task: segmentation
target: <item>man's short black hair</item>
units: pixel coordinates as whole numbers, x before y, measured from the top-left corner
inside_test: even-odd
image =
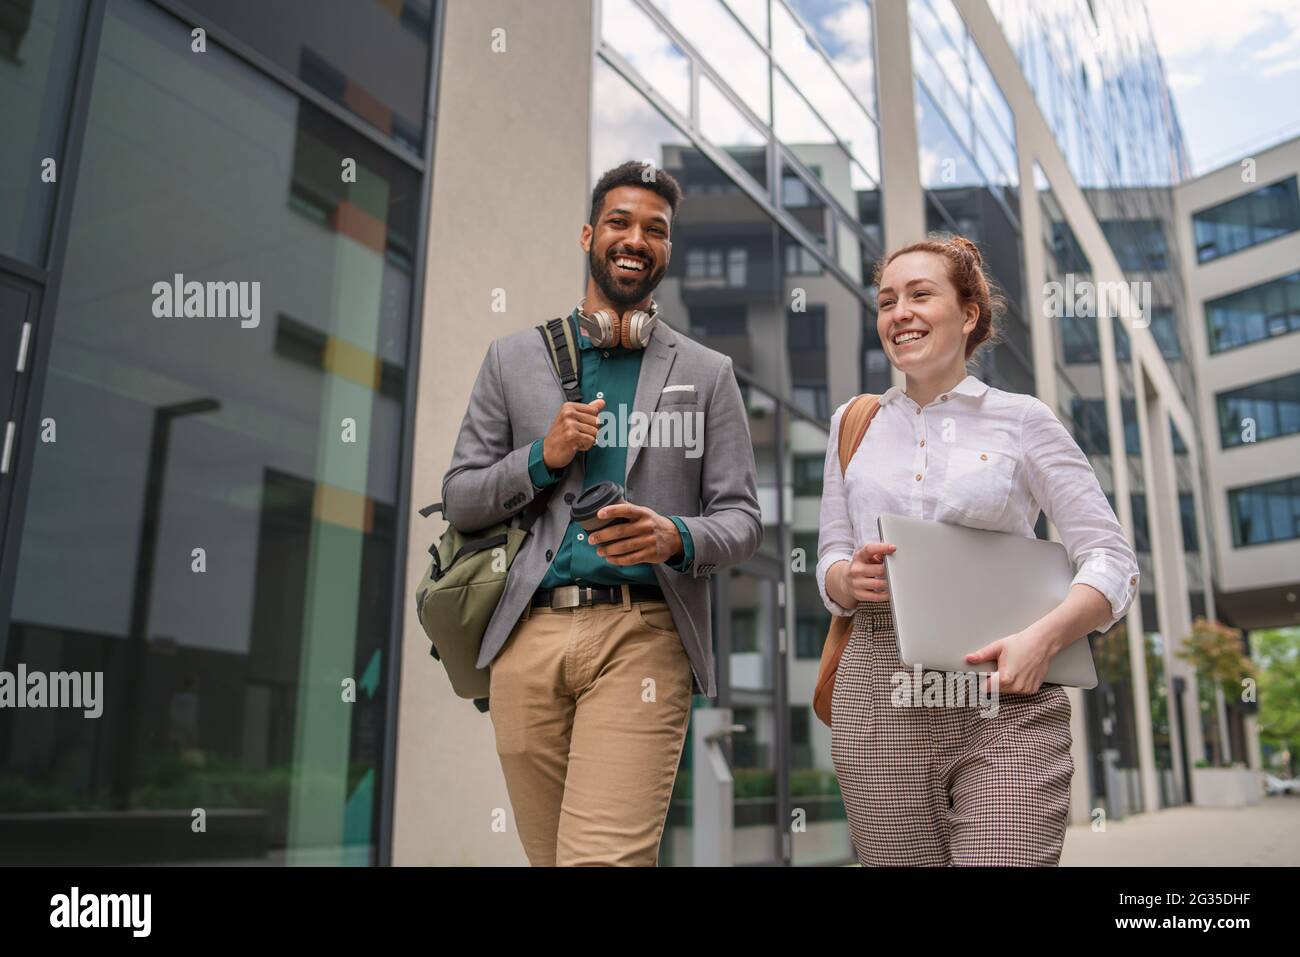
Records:
[[[639,161],[628,161],[604,173],[600,178],[593,191],[589,222],[594,228],[602,210],[606,195],[610,191],[619,187],[630,186],[647,189],[661,196],[669,203],[671,210],[671,222],[675,222],[683,196],[682,190],[676,179],[664,170]]]

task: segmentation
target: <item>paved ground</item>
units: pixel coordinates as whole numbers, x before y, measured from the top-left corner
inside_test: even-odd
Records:
[[[1300,866],[1300,795],[1267,797],[1262,803],[1245,808],[1223,809],[1179,807],[1107,822],[1105,832],[1093,832],[1091,825],[1072,826],[1067,831],[1060,866]]]

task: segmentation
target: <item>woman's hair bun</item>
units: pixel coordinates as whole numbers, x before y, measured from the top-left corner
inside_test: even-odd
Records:
[[[982,255],[977,245],[965,237],[960,235],[952,235],[947,237],[947,241],[960,250],[971,256],[975,264],[982,265]]]

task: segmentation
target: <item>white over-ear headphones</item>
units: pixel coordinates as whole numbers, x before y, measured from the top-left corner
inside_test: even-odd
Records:
[[[621,345],[626,348],[641,349],[649,344],[657,319],[657,304],[651,299],[649,311],[633,310],[624,313],[621,319],[605,310],[597,310],[589,315],[583,309],[585,298],[577,305],[580,329],[599,348],[610,348]]]

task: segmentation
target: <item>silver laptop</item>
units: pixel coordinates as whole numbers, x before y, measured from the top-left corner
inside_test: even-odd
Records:
[[[996,671],[996,662],[968,664],[964,657],[997,639],[1014,634],[1052,610],[1067,596],[1075,574],[1066,550],[1060,543],[904,516],[884,515],[877,519],[881,540],[896,545],[896,553],[885,555],[885,567],[901,661],[910,667],[920,664],[923,669],[960,672]],[[1097,686],[1096,672],[1087,636],[1081,636],[1053,657],[1044,683],[1089,688]]]

